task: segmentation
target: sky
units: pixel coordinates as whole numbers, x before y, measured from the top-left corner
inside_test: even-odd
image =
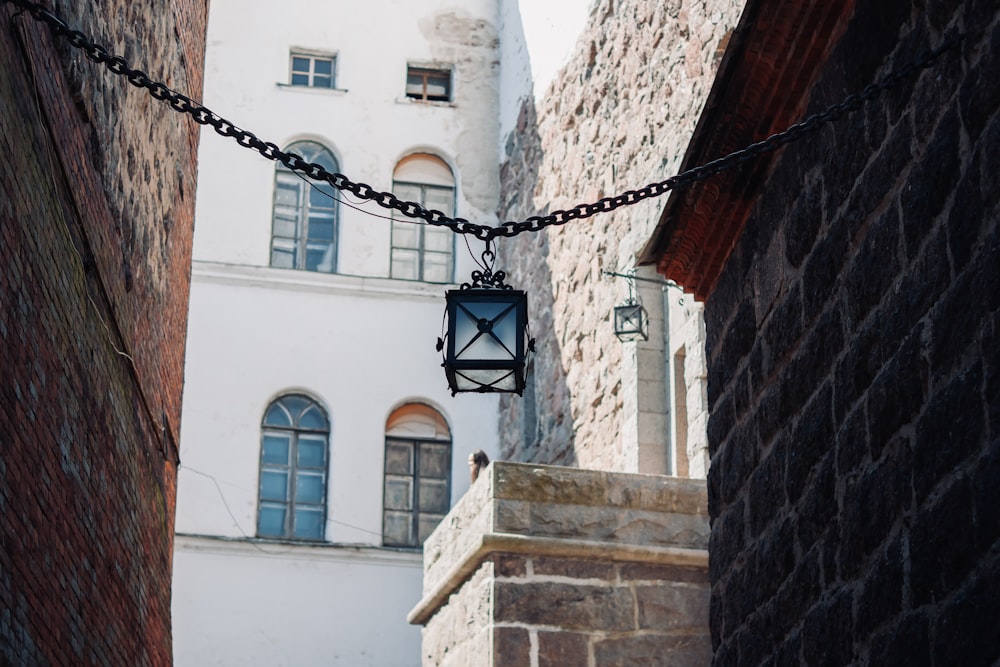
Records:
[[[567,62],[577,39],[585,25],[591,0],[519,0],[519,9],[533,73],[535,98],[539,100],[560,67]]]

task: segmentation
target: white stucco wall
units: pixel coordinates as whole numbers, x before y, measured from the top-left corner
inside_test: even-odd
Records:
[[[191,613],[174,613],[175,665],[232,665],[242,667],[298,667],[302,665],[349,665],[357,667],[416,667],[419,663],[420,628],[392,622],[393,617],[405,616],[414,599],[420,599],[420,555],[268,544],[262,546],[178,536],[175,560],[174,606]],[[248,607],[253,610],[255,624],[247,624]]]
[[[381,548],[384,430],[389,413],[404,402],[419,401],[435,407],[448,421],[453,441],[452,501],[468,488],[467,455],[480,447],[494,458],[497,450],[497,399],[482,395],[450,396],[434,344],[441,331],[445,291],[452,287],[389,279],[390,222],[340,205],[337,274],[269,268],[275,164],[208,129],[202,132],[178,484],[173,611],[176,665],[415,665],[420,663],[420,633],[404,619],[421,594],[420,553]],[[456,177],[456,214],[479,223],[495,223],[498,195],[498,0],[446,1],[371,0],[360,7],[340,2],[213,0],[210,8],[204,103],[222,116],[282,148],[299,139],[317,140],[335,152],[341,172],[378,190],[390,190],[396,162],[411,152],[432,152],[450,165]],[[306,393],[324,406],[331,420],[325,545],[317,547],[255,539],[261,420],[269,401],[288,392]],[[337,56],[336,91],[287,87],[291,48],[326,52]],[[453,66],[453,103],[418,103],[404,97],[407,63]],[[455,237],[455,280],[467,280],[475,265],[461,238]],[[382,216],[388,213],[371,202],[361,207]]]
[[[346,3],[293,0],[281,2],[214,0],[210,9],[204,104],[261,138],[284,147],[296,140],[315,139],[334,151],[343,173],[378,190],[390,190],[394,165],[408,153],[426,151],[438,155],[454,168],[457,178],[457,214],[477,223],[495,223],[498,187],[497,119],[499,56],[496,0],[471,0],[458,7],[446,0],[431,0],[414,3],[397,0],[373,0],[360,7]],[[194,259],[267,266],[268,260],[274,164],[207,129],[201,137]],[[340,273],[388,276],[389,223],[342,205],[338,269]],[[454,103],[419,104],[404,97],[407,63],[432,63],[454,67]],[[336,91],[287,86],[290,49],[294,47],[323,51],[337,55]],[[466,276],[474,266],[460,239],[456,245],[456,276]],[[369,202],[362,207],[382,216],[387,211]]]

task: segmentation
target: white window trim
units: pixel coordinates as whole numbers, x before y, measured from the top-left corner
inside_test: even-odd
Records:
[[[339,80],[340,60],[339,51],[322,50],[304,47],[290,46],[287,52],[286,75],[285,80],[276,82],[276,86],[280,89],[290,89],[299,92],[307,92],[325,94],[331,93],[343,94],[349,90],[335,86]],[[332,67],[333,87],[324,87],[296,85],[291,83],[292,71],[292,58],[296,56],[329,59],[333,61]]]

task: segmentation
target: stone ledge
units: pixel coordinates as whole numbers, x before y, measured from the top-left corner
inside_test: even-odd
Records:
[[[606,562],[693,566],[708,569],[708,550],[679,547],[663,547],[544,537],[536,537],[513,534],[482,534],[475,543],[449,570],[433,589],[428,592],[407,616],[408,623],[424,625],[448,599],[478,568],[485,559],[494,553],[601,560]]]
[[[657,475],[605,472],[564,467],[494,461],[452,509],[424,544],[424,596],[439,588],[450,573],[480,547],[482,535],[505,535],[562,540],[568,543],[587,542],[625,549],[627,545],[651,548],[707,550],[709,532],[706,486],[704,480],[690,480]]]
[[[562,467],[494,461],[424,543],[424,576],[423,597],[407,618],[411,624],[424,624],[490,555],[498,553],[597,560],[607,562],[699,566],[707,569],[708,515],[705,482],[656,475],[616,473]]]

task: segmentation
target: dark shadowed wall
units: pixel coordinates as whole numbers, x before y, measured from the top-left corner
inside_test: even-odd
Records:
[[[4,2],[0,9],[0,241],[0,472],[0,663],[26,665],[166,665],[171,662],[170,589],[176,470],[196,172],[197,126],[89,60],[27,14]],[[49,5],[55,13],[159,80],[197,99],[200,94],[207,1],[72,3],[64,0]]]
[[[706,305],[709,404],[712,626],[716,665],[988,665],[1000,658],[1000,341],[1000,160],[1000,15],[994,2],[860,2],[827,59],[811,93],[809,113],[832,105],[957,32],[966,34],[963,43],[922,74],[812,137],[784,148]]]

